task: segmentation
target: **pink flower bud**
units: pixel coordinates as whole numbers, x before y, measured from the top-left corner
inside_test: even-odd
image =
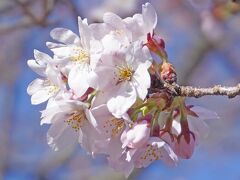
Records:
[[[188,132],[183,133],[185,134],[180,134],[178,137],[178,139],[176,143],[175,144],[174,150],[176,154],[180,157],[185,159],[189,159],[192,155],[194,151],[195,145],[196,144],[195,141],[195,136],[192,132],[188,131]]]
[[[121,140],[123,144],[123,147],[129,146],[127,147],[131,148],[138,148],[143,146],[148,140],[150,136],[150,130],[149,123],[146,121],[144,120],[139,123],[135,123],[132,128],[129,129],[124,131],[121,137]]]
[[[157,35],[149,33],[147,35],[147,41],[146,45],[149,49],[151,51],[162,56],[165,56],[166,58],[167,55],[164,49],[165,49],[165,44],[164,40]]]

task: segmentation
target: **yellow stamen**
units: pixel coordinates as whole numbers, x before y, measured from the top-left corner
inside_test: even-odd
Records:
[[[66,120],[65,121],[68,125],[72,127],[76,132],[83,126],[84,121],[86,118],[84,112],[77,112],[75,113],[74,113]]]
[[[71,56],[71,60],[75,62],[85,63],[89,63],[90,57],[90,56],[89,52],[85,50],[80,47],[74,47],[73,50],[73,55]]]
[[[118,80],[117,84],[118,83],[125,81],[131,81],[132,77],[134,73],[134,71],[132,67],[128,65],[124,65],[120,66],[117,66],[116,68],[117,70]]]

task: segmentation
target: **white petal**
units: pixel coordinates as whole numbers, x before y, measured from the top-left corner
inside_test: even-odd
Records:
[[[69,45],[72,44],[78,44],[79,46],[80,41],[79,37],[74,33],[70,30],[63,28],[57,28],[53,29],[50,33],[50,34],[53,39],[65,44]]]
[[[93,127],[97,127],[97,121],[96,120],[97,116],[94,116],[91,111],[87,110],[86,109],[85,113],[88,120]]]
[[[55,47],[57,48],[52,48],[51,50],[58,59],[62,59],[69,58],[71,55],[72,50],[74,46],[69,46],[63,45],[65,46]]]
[[[48,42],[46,42],[46,46],[50,49],[58,48],[63,47],[67,46],[66,45],[58,43]]]
[[[208,110],[208,109],[198,106],[194,106],[194,107],[190,109],[193,110],[199,117],[199,118],[204,120],[204,119],[208,120],[206,119],[219,119],[219,117],[216,112]]]
[[[117,51],[121,48],[122,44],[121,41],[111,34],[107,34],[102,40],[102,44],[103,44],[105,50],[109,52],[113,51]]]
[[[104,14],[103,17],[103,21],[108,24],[112,26],[114,28],[118,30],[121,30],[125,28],[125,26],[121,18],[117,15],[113,13],[109,12],[108,12]]]
[[[78,140],[84,150],[86,150],[88,153],[94,155],[92,154],[96,153],[97,148],[95,143],[99,137],[99,134],[97,132],[89,122],[86,122],[81,128],[79,138]]]
[[[61,112],[59,108],[60,107],[52,107],[52,108],[44,110],[43,112],[42,110],[41,120],[40,125],[47,124],[51,124],[58,120],[63,118],[65,114],[66,113]]]
[[[41,89],[44,88],[44,80],[40,79],[36,79],[30,83],[27,89],[27,93],[30,95],[34,94],[35,93]]]
[[[209,132],[209,127],[207,125],[202,119],[189,117],[188,122],[189,122],[189,126],[190,130],[198,135],[198,137],[202,138],[206,138],[208,136]]]
[[[174,134],[179,135],[181,132],[181,126],[179,121],[175,120],[174,120],[172,124],[172,130]]]
[[[38,51],[39,50],[34,49],[34,56],[37,62],[39,63],[43,62],[42,63],[46,62],[44,63],[49,63],[52,59],[48,54]]]
[[[52,83],[56,86],[62,89],[65,89],[65,84],[62,79],[62,76],[60,72],[57,68],[51,66],[47,66],[46,70],[46,74],[48,78],[51,82]]]
[[[95,54],[99,53],[103,50],[103,46],[100,41],[96,40],[91,40],[90,43],[90,54]]]
[[[134,88],[127,83],[123,84],[120,85],[119,89],[107,103],[107,106],[109,110],[115,117],[119,118],[123,117],[121,116],[126,113],[131,106],[135,103],[136,99],[136,92]]]
[[[135,73],[134,72],[133,80],[134,78],[133,82],[139,97],[143,100],[145,99],[148,92],[148,88],[150,88],[151,81],[150,76],[148,70],[145,66],[141,65],[137,68],[137,69]]]
[[[42,89],[38,91],[31,96],[31,102],[34,106],[35,105],[42,103],[46,101],[51,97],[54,95],[48,91],[50,90],[47,88],[43,88],[45,89]]]
[[[117,171],[119,171],[123,173],[124,173],[126,179],[127,179],[134,169],[134,165],[133,162],[130,161],[130,162],[127,161],[125,157],[126,156],[123,156],[118,159],[114,159],[108,158],[108,162],[110,167]]]
[[[144,25],[147,32],[145,33],[152,33],[153,29],[156,27],[157,23],[157,15],[155,10],[151,4],[150,3],[146,3],[146,4],[142,6],[143,22],[144,20],[145,25]]]
[[[195,140],[191,134],[190,136],[190,140],[189,144],[188,141],[187,143],[184,136],[181,136],[179,143],[175,143],[175,145],[174,152],[180,157],[185,159],[189,159],[192,155],[194,151],[196,143]]]
[[[88,82],[88,80],[89,72],[85,69],[82,68],[82,66],[76,66],[70,71],[68,79],[69,87],[74,90],[74,93],[80,97],[81,96],[85,93],[90,86]]]
[[[89,25],[89,27],[91,30],[94,38],[98,40],[100,40],[113,29],[112,27],[104,23],[96,23]]]
[[[43,77],[45,77],[46,76],[45,71],[46,67],[45,63],[44,65],[41,65],[34,60],[28,60],[27,63],[30,68],[39,75]]]
[[[62,149],[63,149],[76,143],[77,141],[77,137],[79,133],[74,131],[71,127],[67,125],[64,121],[59,119],[54,123],[53,123],[48,131],[47,136],[48,143],[50,147],[54,149],[56,151]]]
[[[78,23],[80,36],[81,42],[81,46],[82,44],[83,48],[89,50],[90,48],[90,40],[92,39],[92,35],[90,30],[88,26],[87,19],[82,20],[81,17],[78,17]]]

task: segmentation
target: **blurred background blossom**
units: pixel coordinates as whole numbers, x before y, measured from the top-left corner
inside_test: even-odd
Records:
[[[119,15],[123,18],[132,15],[137,12],[141,12],[141,4],[148,1],[142,0],[42,0],[0,0],[0,128],[0,179],[81,179],[85,180],[98,179],[124,179],[123,175],[115,172],[107,166],[103,157],[99,156],[92,160],[89,156],[78,147],[70,147],[65,151],[53,152],[46,142],[46,136],[47,126],[40,127],[40,112],[45,106],[32,106],[26,91],[28,84],[37,76],[27,66],[26,61],[33,57],[33,49],[37,49],[50,54],[44,43],[50,40],[49,31],[55,27],[65,27],[77,32],[77,16],[87,17],[89,22],[100,22],[104,12],[111,11]],[[166,40],[166,48],[170,58],[177,69],[179,84],[207,87],[217,84],[234,85],[240,81],[240,5],[227,0],[149,0],[157,10],[159,20],[156,32]],[[170,179],[174,180],[203,179],[240,179],[240,173],[239,169],[240,163],[240,96],[230,100],[224,97],[204,97],[199,99],[189,98],[187,103],[204,106],[218,113],[221,119],[209,122],[210,130],[209,137],[201,145],[190,160],[183,161],[176,167],[168,167],[159,162],[154,163],[148,168],[136,171],[128,179]]]

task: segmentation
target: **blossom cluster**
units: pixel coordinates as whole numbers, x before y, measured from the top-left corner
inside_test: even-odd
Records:
[[[154,33],[157,23],[157,16],[155,10],[149,2],[142,6],[142,14],[136,14],[132,17],[122,19],[118,15],[111,13],[104,14],[102,23],[88,24],[86,19],[78,18],[79,32],[80,36],[65,28],[54,28],[50,34],[55,42],[46,42],[47,47],[54,53],[52,57],[40,51],[34,50],[34,60],[28,60],[28,66],[40,76],[29,84],[27,91],[31,98],[32,104],[36,105],[47,101],[46,109],[41,112],[41,124],[51,124],[46,137],[49,146],[56,150],[65,148],[72,144],[79,143],[86,152],[93,156],[97,154],[105,154],[110,166],[128,176],[134,168],[146,167],[156,160],[161,160],[170,165],[175,165],[179,158],[190,158],[199,140],[207,135],[207,126],[204,120],[218,118],[215,113],[200,107],[186,105],[184,98],[176,96],[161,86],[161,82],[176,83],[176,73],[173,66],[168,63],[164,40]],[[153,60],[153,54],[157,55],[161,61],[160,64]]]

